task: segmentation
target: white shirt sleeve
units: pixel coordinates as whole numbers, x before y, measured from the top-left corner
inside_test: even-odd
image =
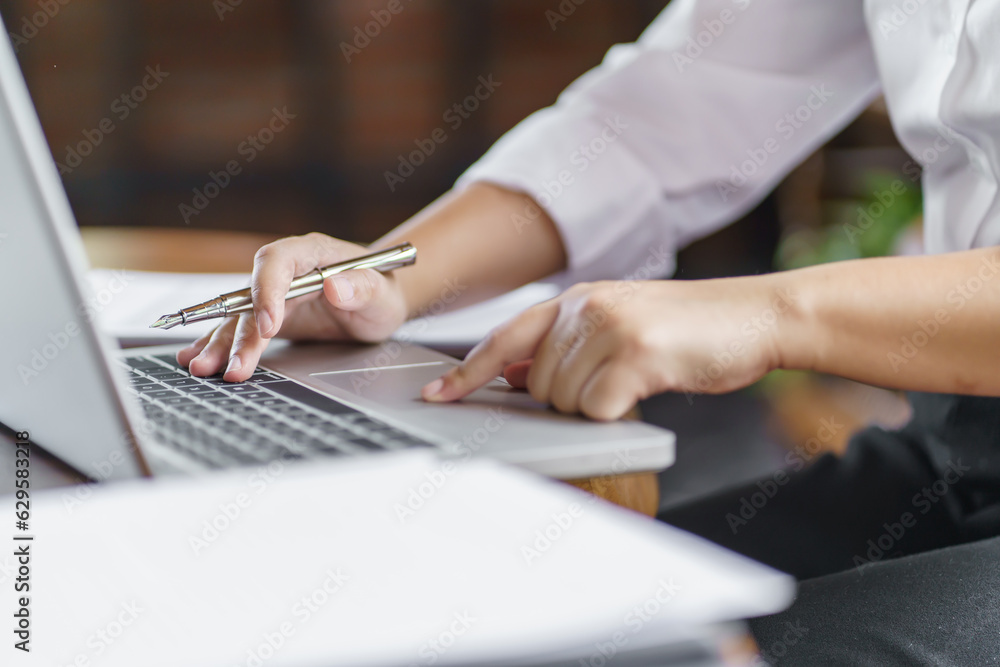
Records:
[[[674,0],[635,43],[612,47],[602,64],[573,83],[553,106],[534,113],[511,130],[458,180],[459,189],[475,181],[486,181],[531,194],[556,222],[568,253],[569,269],[552,280],[563,284],[605,278],[664,276],[672,272],[676,249],[731,222],[754,206],[796,165],[863,110],[878,91],[878,77],[864,19],[863,0]],[[537,219],[538,211],[527,209],[510,222],[519,229]]]

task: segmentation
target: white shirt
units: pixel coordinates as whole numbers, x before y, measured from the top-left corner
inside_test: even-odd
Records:
[[[532,194],[557,223],[569,256],[569,270],[558,278],[561,283],[624,276],[666,253],[670,272],[674,250],[731,222],[753,207],[797,164],[858,115],[882,91],[898,138],[906,150],[923,166],[925,249],[932,254],[1000,244],[1000,149],[1000,3],[989,0],[674,0],[634,44],[614,46],[601,65],[574,82],[552,107],[534,113],[508,133],[459,179],[458,188],[480,179]],[[514,226],[531,225],[531,210],[511,220]]]

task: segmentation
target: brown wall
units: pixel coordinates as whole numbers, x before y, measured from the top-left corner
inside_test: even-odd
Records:
[[[169,1],[165,0],[0,0],[0,10],[14,41],[55,158],[68,167],[76,162],[67,147],[93,151],[62,177],[82,225],[149,225],[247,229],[286,233],[320,230],[352,240],[370,241],[435,198],[503,132],[533,110],[552,102],[560,90],[600,59],[611,44],[634,39],[665,4],[665,0],[586,0],[576,7],[571,0],[245,0],[220,15],[218,8],[238,0]],[[384,174],[440,128],[437,138],[448,137],[413,175],[390,190]],[[202,211],[185,221],[179,206],[196,204],[193,188],[202,188],[231,161],[241,170]],[[253,149],[241,143],[267,126],[276,107],[296,116],[250,163]],[[391,5],[400,11],[348,62],[340,43],[353,41],[356,33]],[[458,115],[443,115],[475,90],[482,75],[502,85],[456,128]],[[546,12],[558,12],[560,5],[576,9],[553,29]],[[120,98],[145,80],[153,90],[139,90],[140,103]],[[146,67],[169,73],[155,88]]]

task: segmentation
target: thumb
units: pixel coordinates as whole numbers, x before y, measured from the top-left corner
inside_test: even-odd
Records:
[[[363,309],[379,298],[386,286],[386,277],[373,269],[357,269],[344,272],[328,278],[324,283],[324,296],[330,304],[341,310],[352,311]]]

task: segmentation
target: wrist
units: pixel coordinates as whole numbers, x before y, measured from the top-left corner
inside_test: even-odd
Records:
[[[375,243],[380,246],[408,241],[417,248],[418,257],[415,265],[396,272],[396,281],[409,318],[416,317],[430,309],[436,312],[493,297],[544,277],[564,268],[567,262],[561,239],[553,221],[528,195],[486,183],[474,183],[460,191],[451,191]],[[514,223],[517,217],[533,214],[532,224],[522,227]]]
[[[787,370],[815,370],[823,345],[821,332],[816,315],[815,293],[807,269],[772,273],[762,277],[768,282],[765,290],[768,300],[767,308],[774,313],[775,323],[773,330],[771,368]]]

